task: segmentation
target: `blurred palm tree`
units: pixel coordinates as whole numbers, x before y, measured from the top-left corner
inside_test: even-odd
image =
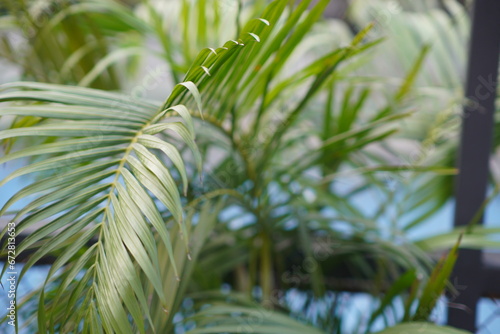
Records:
[[[450,196],[454,145],[433,133],[446,128],[446,136],[455,137],[450,108],[456,107],[458,76],[443,60],[444,54],[421,41],[403,47],[389,28],[407,32],[423,23],[466,26],[466,20],[440,19],[443,10],[425,14],[404,10],[372,28],[371,8],[384,2],[355,3],[348,17],[351,23],[320,19],[329,1],[302,1],[295,5],[288,1],[146,1],[134,3],[89,0],[53,3],[42,11],[52,13],[36,21],[39,2],[9,2],[1,21],[8,33],[3,36],[5,58],[22,66],[24,78],[37,81],[5,84],[1,87],[0,102],[7,102],[0,114],[17,116],[11,127],[0,132],[0,138],[14,148],[0,162],[29,157],[31,162],[5,178],[0,186],[23,174],[35,177],[0,209],[3,215],[16,201],[24,201],[24,208],[13,213],[19,234],[42,220],[46,223],[18,245],[17,254],[34,249],[20,276],[44,256],[53,255],[57,258],[43,286],[19,305],[31,315],[25,323],[41,332],[142,332],[237,333],[342,333],[345,319],[336,290],[367,291],[379,302],[360,320],[356,333],[372,332],[380,318],[387,326],[414,321],[386,331],[460,333],[451,329],[418,322],[428,320],[456,259],[456,246],[435,265],[428,252],[455,244],[460,231],[414,242],[406,235],[441,208]],[[120,90],[138,56],[152,55],[166,63],[172,82],[164,84],[171,92],[164,104],[141,97],[87,88]],[[467,245],[495,244],[486,229],[476,230],[461,241]],[[425,69],[431,66],[447,72],[429,78]],[[440,111],[431,123],[422,105]],[[13,33],[21,32],[26,44],[12,45]],[[301,307],[289,295],[300,291]],[[409,53],[392,60],[396,48]],[[437,93],[427,87],[445,86]],[[418,22],[408,27],[409,17]],[[437,95],[444,103],[435,105]],[[388,42],[378,36],[389,35]]]

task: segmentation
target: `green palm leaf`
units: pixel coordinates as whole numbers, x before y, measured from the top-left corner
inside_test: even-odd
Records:
[[[42,121],[35,126],[5,130],[0,133],[2,139],[31,136],[40,137],[57,137],[55,142],[28,148],[6,155],[1,162],[19,158],[43,155],[49,157],[21,168],[4,178],[0,186],[21,175],[39,175],[39,179],[18,192],[0,211],[3,215],[13,203],[23,200],[29,202],[13,217],[18,235],[42,220],[45,224],[17,246],[18,253],[34,248],[38,250],[23,268],[20,279],[38,259],[48,254],[61,254],[49,273],[46,282],[50,280],[57,270],[63,268],[63,273],[58,275],[63,287],[69,286],[81,269],[87,273],[78,283],[79,289],[74,290],[74,297],[67,302],[64,313],[52,312],[49,319],[44,319],[43,314],[39,314],[39,329],[44,332],[48,323],[100,323],[106,330],[125,333],[132,332],[127,314],[131,314],[137,330],[144,333],[143,314],[149,318],[145,292],[137,275],[138,268],[152,284],[163,305],[167,303],[159,268],[158,252],[152,229],[161,237],[169,256],[173,258],[171,241],[167,227],[160,215],[163,208],[167,209],[182,231],[176,238],[181,238],[186,246],[188,238],[178,186],[162,157],[154,154],[153,149],[160,149],[172,160],[183,180],[185,190],[187,180],[185,167],[175,146],[153,134],[169,129],[170,139],[185,142],[198,157],[192,120],[181,113],[182,121],[177,121],[171,113],[186,107],[174,106],[168,116],[158,106],[141,101],[134,101],[124,96],[81,88],[29,83],[3,85],[0,95],[0,102],[15,100],[30,100],[44,103],[27,106],[9,106],[1,110],[0,115],[27,115],[41,117]],[[80,313],[84,309],[93,310],[95,306],[99,312]],[[200,95],[192,84],[189,89],[193,94]],[[40,297],[40,305],[45,305],[43,292]],[[79,257],[79,262],[65,266]],[[85,245],[95,242],[88,250]],[[122,277],[123,281],[116,282],[116,277]],[[178,269],[172,260],[174,272]]]
[[[274,334],[282,333],[297,334],[303,333],[320,334],[326,333],[310,325],[306,324],[294,319],[287,315],[274,311],[269,310],[252,304],[248,305],[237,305],[220,302],[195,314],[191,319],[196,321],[198,327],[187,332],[187,334],[230,333],[251,333]]]
[[[399,334],[403,333],[408,334],[416,334],[420,333],[433,334],[466,334],[470,332],[444,326],[438,326],[431,323],[423,322],[416,322],[412,323],[401,324],[384,330],[376,333],[377,334]]]

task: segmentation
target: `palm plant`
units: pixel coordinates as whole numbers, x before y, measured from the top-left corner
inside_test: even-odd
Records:
[[[316,24],[329,1],[302,1],[296,6],[285,0],[275,0],[256,16],[264,1],[257,1],[255,7],[235,6],[236,14],[221,18],[220,7],[202,0],[177,2],[184,23],[176,26],[163,18],[159,4],[146,2],[137,7],[137,18],[129,7],[106,2],[71,4],[42,32],[53,28],[80,10],[91,18],[98,31],[106,31],[110,20],[93,20],[100,10],[120,18],[126,29],[154,34],[164,49],[159,55],[167,61],[175,84],[164,103],[89,88],[25,82],[2,85],[0,102],[14,102],[3,107],[0,114],[32,118],[28,126],[22,122],[0,133],[15,149],[0,159],[0,163],[29,156],[33,161],[5,178],[2,185],[19,176],[33,174],[33,181],[10,198],[1,210],[2,215],[18,200],[27,203],[13,215],[18,235],[43,220],[43,224],[17,246],[17,254],[33,251],[19,278],[47,254],[57,257],[43,286],[19,304],[32,313],[25,323],[41,332],[153,332],[168,333],[183,329],[191,333],[251,332],[255,333],[342,332],[339,308],[333,301],[326,316],[313,320],[293,312],[285,293],[300,291],[308,306],[326,299],[330,290],[347,287],[326,278],[336,276],[342,267],[364,284],[355,287],[380,297],[380,303],[358,332],[370,332],[373,324],[404,297],[405,313],[397,322],[427,320],[442,291],[456,255],[456,248],[432,270],[432,261],[419,244],[384,235],[378,224],[387,206],[372,212],[363,211],[355,201],[373,186],[383,189],[387,183],[379,173],[451,174],[455,171],[441,164],[395,164],[374,147],[385,147],[405,119],[413,118],[413,88],[429,48],[422,48],[404,77],[390,94],[382,94],[373,81],[357,75],[381,40],[365,41],[371,27],[361,30],[347,46],[324,48]],[[102,77],[105,70],[118,59],[139,52],[136,47],[116,50],[82,71],[78,82],[85,86]],[[215,49],[206,48],[197,54],[193,51],[220,40],[218,33],[230,17],[238,37]],[[413,331],[460,332],[415,322],[386,331]],[[75,59],[83,50],[64,50]],[[229,284],[231,293],[219,291],[224,284]],[[89,39],[94,37],[92,30],[81,33]],[[436,202],[422,202],[422,194],[415,206]],[[256,17],[241,25],[244,16]],[[215,30],[203,30],[211,24]]]
[[[420,4],[405,1],[389,4],[382,1],[374,1],[354,0],[348,19],[353,26],[361,26],[368,21],[377,21],[377,31],[373,32],[373,36],[387,36],[386,48],[379,48],[374,61],[376,65],[365,69],[362,73],[374,73],[389,80],[403,71],[408,71],[412,65],[412,55],[423,47],[431,47],[422,66],[422,70],[415,82],[414,93],[421,107],[411,120],[405,124],[403,134],[408,146],[397,145],[396,141],[400,141],[402,136],[390,138],[382,149],[391,160],[415,165],[426,164],[450,166],[455,163],[462,108],[467,101],[463,100],[462,83],[465,75],[466,49],[470,27],[470,20],[466,9],[455,1],[432,1]],[[428,220],[450,202],[453,192],[453,178],[448,175],[437,177],[428,173],[413,173],[401,178],[391,177],[395,184],[392,188],[383,187],[379,189],[388,198],[398,197],[396,219],[394,233],[418,235],[414,230],[420,229]],[[499,233],[496,228],[476,227],[472,233],[464,236],[461,244],[473,247],[497,248],[498,244],[483,236]],[[419,247],[429,250],[451,246],[463,229],[454,232],[416,241]],[[498,196],[498,174],[495,170],[491,177],[491,186],[492,190],[489,201]],[[390,57],[392,67],[384,66],[385,63],[375,59],[386,59]],[[496,137],[494,143],[495,148],[500,144]],[[492,155],[492,166],[498,157]],[[411,145],[413,149],[408,152],[406,148]],[[433,201],[427,200],[430,196],[434,197]]]

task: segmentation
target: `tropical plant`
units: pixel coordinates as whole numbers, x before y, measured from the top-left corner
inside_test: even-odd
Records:
[[[265,1],[231,6],[226,13],[214,0],[168,2],[168,6],[146,1],[133,7],[109,1],[70,2],[37,30],[44,38],[63,40],[75,32],[86,41],[71,47],[63,45],[38,55],[41,65],[49,62],[53,50],[67,71],[59,74],[56,83],[76,83],[114,90],[121,85],[107,81],[120,66],[118,60],[145,52],[147,36],[155,36],[162,48],[158,56],[166,61],[174,83],[166,103],[88,88],[30,82],[11,83],[1,86],[0,101],[5,103],[0,114],[18,117],[11,128],[0,132],[12,150],[0,159],[0,163],[30,157],[30,163],[3,179],[2,185],[19,176],[33,175],[29,185],[17,192],[0,211],[3,215],[16,201],[24,201],[24,208],[13,213],[18,235],[40,221],[44,223],[17,246],[17,254],[33,252],[22,271],[20,280],[37,261],[50,254],[56,259],[43,286],[18,305],[32,314],[24,323],[41,332],[132,332],[248,333],[344,332],[338,295],[330,292],[340,289],[367,291],[380,300],[368,318],[361,321],[357,333],[372,331],[379,317],[389,326],[399,322],[428,320],[456,258],[456,247],[432,271],[433,261],[425,251],[437,248],[430,238],[413,244],[398,223],[409,207],[421,211],[406,226],[415,226],[438,209],[450,194],[433,196],[434,184],[456,172],[441,160],[426,159],[404,163],[386,154],[401,155],[390,147],[393,138],[415,138],[414,134],[400,131],[403,120],[414,121],[418,76],[431,47],[417,48],[404,75],[394,83],[362,74],[381,40],[369,38],[371,25],[359,31],[350,42],[325,47],[322,37],[329,24],[318,22],[329,1],[302,1],[296,5],[287,0],[274,0],[258,15]],[[392,202],[401,198],[404,208],[391,225],[389,236],[381,226]],[[453,329],[412,322],[386,331],[421,331],[422,326],[440,333],[454,333]],[[387,186],[392,179],[408,181],[407,195],[400,197]],[[385,192],[373,211],[363,207],[372,189]],[[391,322],[386,316],[402,302],[405,314]],[[236,37],[215,50],[205,46],[221,44],[225,33]],[[73,22],[92,22],[74,31],[63,28]],[[29,9],[11,9],[15,17],[30,17]],[[299,310],[290,297],[294,292],[303,303]],[[179,13],[179,21],[169,20],[168,12]],[[311,311],[317,305],[326,305],[327,312]],[[25,77],[45,81],[26,69]],[[459,234],[444,235],[454,245]],[[119,46],[130,39],[135,45]],[[35,55],[37,44],[26,54]],[[468,239],[485,235],[480,231]],[[421,186],[419,177],[428,178]]]

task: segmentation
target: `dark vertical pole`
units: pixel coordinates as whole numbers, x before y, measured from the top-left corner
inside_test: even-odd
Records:
[[[464,110],[459,157],[454,225],[461,226],[468,224],[479,210],[486,197],[489,169],[489,159],[492,146],[494,104],[495,102],[499,62],[500,42],[500,0],[476,0],[473,11],[473,20],[465,91],[466,97],[470,102],[465,106]],[[449,308],[448,323],[453,326],[474,332],[476,325],[476,314],[477,304],[482,292],[482,263],[480,251],[463,249],[460,253],[455,270],[451,279],[460,285],[466,287],[452,302],[465,305],[472,311],[468,312],[453,307]]]

